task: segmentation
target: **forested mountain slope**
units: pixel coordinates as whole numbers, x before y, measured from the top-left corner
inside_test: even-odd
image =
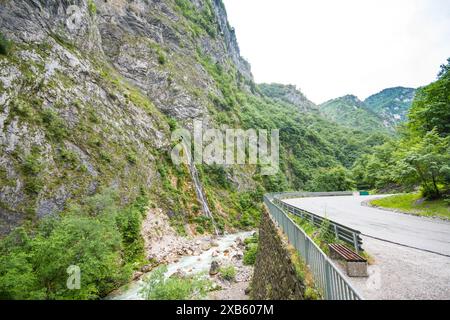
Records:
[[[321,112],[323,116],[330,120],[349,128],[353,128],[368,132],[382,131],[387,132],[392,129],[385,124],[380,116],[373,111],[369,110],[365,104],[355,96],[351,95],[347,95],[342,97],[325,102],[319,106]]]
[[[349,95],[328,101],[319,106],[321,113],[328,119],[347,127],[368,131],[379,131],[392,133],[398,125],[406,121],[408,112],[412,104],[416,90],[411,88],[397,87],[384,90],[367,98],[366,100],[362,101],[355,96]]]
[[[388,125],[393,127],[407,120],[407,115],[411,107],[415,95],[416,89],[400,87],[396,87],[394,88],[389,88],[371,96],[364,100],[365,105],[371,110],[380,116]]]

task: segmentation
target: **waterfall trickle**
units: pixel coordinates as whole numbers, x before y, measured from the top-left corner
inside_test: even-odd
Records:
[[[203,188],[201,184],[197,169],[194,164],[191,160],[189,166],[193,182],[194,182],[196,192],[198,200],[201,203],[204,214],[209,218],[210,218],[214,228],[216,236],[217,235],[221,234],[220,233],[216,225],[216,223],[208,204],[206,198]]]
[[[216,235],[221,235],[218,229],[213,215],[209,207],[204,190],[199,177],[198,171],[196,167],[193,159],[189,150],[190,146],[186,146],[183,142],[183,148],[189,163],[189,168],[193,183],[194,183],[197,198],[201,205],[204,213],[211,221]],[[185,142],[187,141],[182,140]]]

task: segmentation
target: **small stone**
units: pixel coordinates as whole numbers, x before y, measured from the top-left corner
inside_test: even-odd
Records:
[[[188,275],[185,272],[180,269],[178,269],[175,273],[170,276],[170,278],[184,278]]]
[[[204,251],[209,251],[207,250],[211,249],[211,244],[207,242],[206,243],[202,243],[201,245],[201,249]]]
[[[233,255],[232,259],[237,260],[238,260],[238,261],[243,259],[243,255],[239,253],[238,253],[234,255]]]
[[[212,240],[211,243],[211,247],[218,247],[219,245],[216,241]]]
[[[145,273],[141,272],[137,271],[138,272],[135,272],[133,276],[133,280],[137,280]]]
[[[141,268],[141,272],[146,273],[150,272],[153,268],[153,265],[151,264],[147,265],[146,265]]]
[[[214,260],[213,262],[212,260],[211,266],[209,272],[209,273],[211,276],[216,275],[219,273],[220,265],[218,261]]]

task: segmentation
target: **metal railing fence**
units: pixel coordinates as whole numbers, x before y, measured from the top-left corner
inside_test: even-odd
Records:
[[[322,292],[325,299],[330,300],[361,300],[362,296],[357,291],[346,279],[345,277],[327,256],[317,245],[288,215],[281,207],[276,204],[272,195],[265,195],[264,200],[270,214],[274,220],[286,235],[291,245],[292,244],[308,266],[313,275],[316,285]]]
[[[310,222],[316,227],[320,228],[326,219],[329,221],[329,233],[335,236],[335,238],[348,244],[349,245],[353,246],[356,252],[360,253],[364,251],[362,245],[361,232],[330,220],[318,215],[296,207],[286,203],[282,200],[293,198],[309,197],[332,196],[338,196],[353,195],[353,192],[314,193],[300,192],[292,193],[272,194],[266,195],[269,199],[286,211]]]

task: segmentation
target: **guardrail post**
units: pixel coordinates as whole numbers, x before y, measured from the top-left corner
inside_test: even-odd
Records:
[[[356,252],[357,253],[359,253],[360,249],[359,251],[359,242],[357,236],[355,232],[353,232],[353,241]]]
[[[306,236],[305,234],[304,237],[304,244],[305,248],[304,253],[305,251],[305,258],[304,256],[306,264],[307,265],[309,265],[309,240]]]
[[[326,261],[325,262],[325,287],[326,298],[327,300],[331,300],[333,299],[332,290],[331,276],[331,272],[330,268],[331,268],[330,264]]]

